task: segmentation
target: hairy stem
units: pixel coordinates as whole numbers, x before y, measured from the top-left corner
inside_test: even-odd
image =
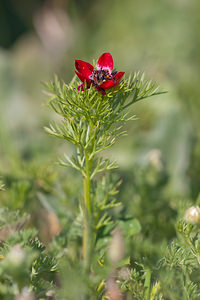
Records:
[[[91,177],[90,179],[91,173],[91,168],[92,162],[93,161],[89,160],[87,151],[85,149],[84,153],[85,157],[85,165],[84,188],[84,217],[83,226],[84,224],[83,231],[83,257],[85,264],[85,268],[86,272],[90,272],[91,262],[92,253],[94,244],[93,216],[92,212],[91,191]]]

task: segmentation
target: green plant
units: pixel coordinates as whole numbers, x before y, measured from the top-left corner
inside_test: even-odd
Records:
[[[136,74],[124,80],[115,88],[110,90],[104,95],[95,90],[93,86],[87,87],[85,83],[85,91],[79,92],[77,89],[77,82],[74,78],[70,84],[60,83],[57,77],[51,82],[45,85],[49,98],[48,106],[61,117],[61,123],[56,122],[45,128],[48,133],[54,136],[65,140],[75,145],[75,153],[71,158],[66,155],[58,162],[63,166],[73,168],[81,173],[83,181],[83,198],[80,199],[79,205],[83,231],[82,238],[82,257],[86,274],[89,275],[92,270],[93,256],[98,255],[97,250],[98,240],[104,231],[109,229],[109,233],[113,227],[110,227],[113,222],[112,218],[109,214],[110,209],[120,204],[112,197],[116,192],[116,187],[111,187],[110,191],[106,185],[102,195],[97,191],[99,186],[103,187],[106,179],[100,180],[99,174],[117,167],[116,163],[99,154],[114,145],[118,137],[127,134],[121,129],[126,122],[136,119],[134,115],[130,115],[127,109],[136,102],[151,96],[160,94],[156,85],[150,81],[145,80],[144,75]]]

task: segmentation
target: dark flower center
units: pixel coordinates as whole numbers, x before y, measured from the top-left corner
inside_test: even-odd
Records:
[[[94,69],[92,73],[91,79],[94,83],[96,85],[101,85],[102,83],[113,79],[113,76],[114,75],[110,74],[108,70],[102,70],[104,69],[98,70]]]

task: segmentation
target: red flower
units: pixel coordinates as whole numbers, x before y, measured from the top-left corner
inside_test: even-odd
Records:
[[[96,70],[90,63],[80,60],[75,60],[75,66],[77,70],[75,72],[79,78],[82,82],[78,87],[78,91],[83,91],[85,82],[86,80],[87,85],[88,89],[91,85],[95,86],[96,90],[100,92],[103,96],[104,95],[106,94],[105,90],[109,88],[113,87],[119,84],[120,81],[124,74],[124,72],[113,72],[113,59],[111,54],[109,53],[103,53],[98,60]]]

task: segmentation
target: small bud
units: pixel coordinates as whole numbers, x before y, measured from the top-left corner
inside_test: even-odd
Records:
[[[117,263],[123,258],[124,254],[124,243],[121,230],[119,228],[115,228],[114,232],[113,230],[112,238],[109,249],[108,250],[108,256],[112,263],[116,264]]]
[[[18,244],[15,245],[15,246],[11,248],[9,252],[5,256],[1,263],[2,267],[6,274],[7,274],[11,275],[14,280],[19,280],[20,282],[27,278],[27,269],[30,265],[30,258],[26,251]]]
[[[26,256],[25,252],[23,250],[20,245],[15,245],[10,251],[7,256],[7,261],[11,262],[9,263],[15,266],[19,266],[19,265],[23,264],[24,260],[25,260]]]
[[[200,223],[200,207],[198,206],[194,206],[190,207],[190,208],[186,210],[184,218],[186,221],[196,224]]]

